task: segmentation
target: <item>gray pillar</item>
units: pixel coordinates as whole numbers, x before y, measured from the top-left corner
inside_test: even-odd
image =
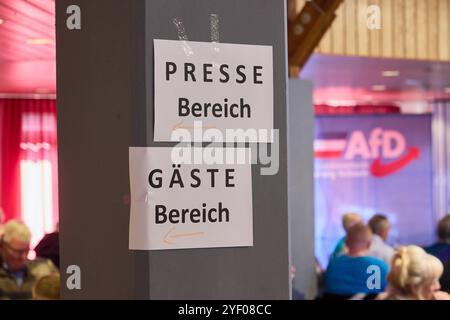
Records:
[[[313,162],[313,143],[314,125],[312,99],[312,82],[296,79],[289,79],[288,132],[288,203],[290,220],[291,260],[297,271],[293,284],[296,289],[304,294],[306,298],[311,299],[315,297],[317,292],[317,282],[315,272],[314,243],[314,199]]]
[[[287,194],[286,107],[286,55],[285,0],[94,0],[57,0],[57,35],[59,166],[61,263],[62,270],[73,264],[80,266],[82,277],[82,289],[70,291],[63,285],[63,299],[116,299],[289,299],[289,272]],[[220,15],[220,41],[225,43],[272,45],[274,56],[274,127],[280,129],[280,170],[275,176],[260,176],[259,164],[253,166],[254,247],[152,251],[128,251],[129,206],[126,200],[129,190],[128,165],[128,146],[171,146],[171,143],[153,143],[153,38],[178,40],[178,34],[172,19],[182,18],[189,41],[210,41],[210,13]],[[66,27],[66,7],[73,4],[80,5],[82,13],[82,29],[70,31]],[[63,284],[68,276],[63,273]]]

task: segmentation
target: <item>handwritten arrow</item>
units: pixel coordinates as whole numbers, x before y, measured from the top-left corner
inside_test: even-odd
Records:
[[[201,236],[205,235],[205,232],[201,232],[183,233],[172,233],[174,232],[176,228],[174,227],[173,227],[165,234],[164,239],[163,238],[164,243],[169,244],[171,245],[175,243],[173,239],[182,238],[193,237],[197,236]]]
[[[193,129],[196,127],[192,126],[187,126],[182,124],[185,122],[181,121],[173,126],[173,131],[175,131],[177,129]],[[202,128],[210,129],[215,128],[217,127],[213,125],[204,125],[206,126],[202,126]]]

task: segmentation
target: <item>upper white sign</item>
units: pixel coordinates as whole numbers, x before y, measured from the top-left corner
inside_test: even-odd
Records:
[[[202,129],[218,129],[219,135],[214,134],[214,142],[235,142],[237,136],[242,137],[242,133],[248,131],[245,140],[249,142],[272,142],[273,118],[273,55],[271,46],[231,44],[164,40],[154,39],[154,65],[155,103],[155,124],[154,141],[180,141],[180,129],[183,133],[183,141],[205,141],[204,135],[194,134],[194,121],[196,128],[200,123]]]

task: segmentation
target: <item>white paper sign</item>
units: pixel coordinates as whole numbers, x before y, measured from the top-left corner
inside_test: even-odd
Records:
[[[179,139],[172,137],[172,131],[179,129],[184,129],[190,132],[191,139],[186,141],[203,141],[202,137],[193,135],[194,121],[201,121],[203,129],[217,129],[222,133],[223,139],[214,139],[221,142],[233,142],[232,138],[227,138],[226,129],[257,130],[265,130],[270,134],[249,135],[247,141],[252,142],[271,142],[273,125],[273,59],[272,46],[247,45],[183,41],[161,40],[154,39],[155,126],[154,141],[178,141]]]
[[[251,164],[221,165],[176,165],[172,163],[171,156],[172,148],[129,148],[131,194],[131,208],[129,242],[129,248],[133,250],[147,250],[222,247],[253,246],[252,196]]]

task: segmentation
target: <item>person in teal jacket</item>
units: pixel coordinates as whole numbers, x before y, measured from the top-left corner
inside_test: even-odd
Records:
[[[358,224],[362,223],[362,219],[360,215],[356,213],[350,212],[349,213],[345,213],[342,218],[342,224],[344,229],[346,233],[347,234],[351,227]],[[335,247],[330,260],[331,260],[344,253],[345,253],[346,249],[346,245],[345,244],[346,240],[346,236],[345,236],[339,240]]]

